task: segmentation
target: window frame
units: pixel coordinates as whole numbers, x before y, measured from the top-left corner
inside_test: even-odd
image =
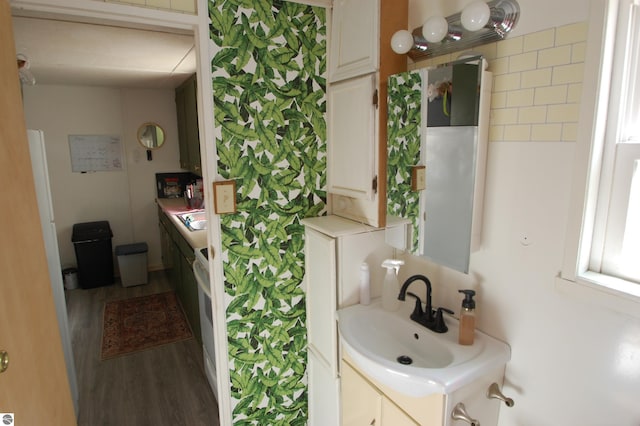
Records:
[[[574,165],[574,172],[568,216],[564,258],[561,270],[556,282],[556,287],[558,291],[589,300],[594,303],[640,318],[640,285],[618,278],[590,270],[592,246],[601,242],[594,240],[599,185],[604,158],[604,143],[607,132],[606,122],[609,112],[609,103],[610,93],[617,88],[612,87],[613,63],[618,15],[621,0],[593,0],[590,4],[587,45],[583,91],[580,113],[580,123],[591,123],[579,126]]]

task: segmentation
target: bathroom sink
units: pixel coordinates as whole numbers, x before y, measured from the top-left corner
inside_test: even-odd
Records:
[[[207,229],[207,224],[206,211],[201,210],[185,213],[176,215],[187,228],[192,231],[199,230],[203,230]]]
[[[416,397],[420,397],[436,393],[449,394],[498,367],[503,367],[510,358],[510,349],[508,345],[476,330],[474,345],[462,346],[457,343],[458,333],[458,321],[450,317],[445,320],[449,328],[449,332],[442,334],[435,333],[408,319],[414,306],[413,302],[402,303],[400,309],[395,312],[384,311],[379,300],[367,306],[355,305],[338,311],[339,329],[343,348],[361,370],[376,380],[405,395]]]

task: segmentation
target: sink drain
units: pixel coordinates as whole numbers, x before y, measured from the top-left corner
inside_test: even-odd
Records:
[[[405,365],[409,365],[413,363],[413,361],[411,357],[404,355],[400,355],[402,356],[397,357],[397,361],[401,364]]]

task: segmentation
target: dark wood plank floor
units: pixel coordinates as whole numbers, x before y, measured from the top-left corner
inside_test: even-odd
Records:
[[[170,290],[170,286],[164,271],[149,273],[149,284],[125,288],[117,281],[114,285],[89,289],[66,290],[69,322],[79,387],[79,407],[78,426],[108,426],[219,425],[217,404],[203,370],[202,348],[195,339],[174,343],[137,353],[101,361],[100,356],[104,305],[106,301],[151,294]]]

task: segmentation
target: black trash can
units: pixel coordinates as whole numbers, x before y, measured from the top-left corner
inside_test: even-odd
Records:
[[[91,222],[74,224],[72,238],[76,255],[79,283],[82,289],[91,288],[113,284],[114,280],[114,271],[112,245],[111,239],[113,235],[108,221]]]

